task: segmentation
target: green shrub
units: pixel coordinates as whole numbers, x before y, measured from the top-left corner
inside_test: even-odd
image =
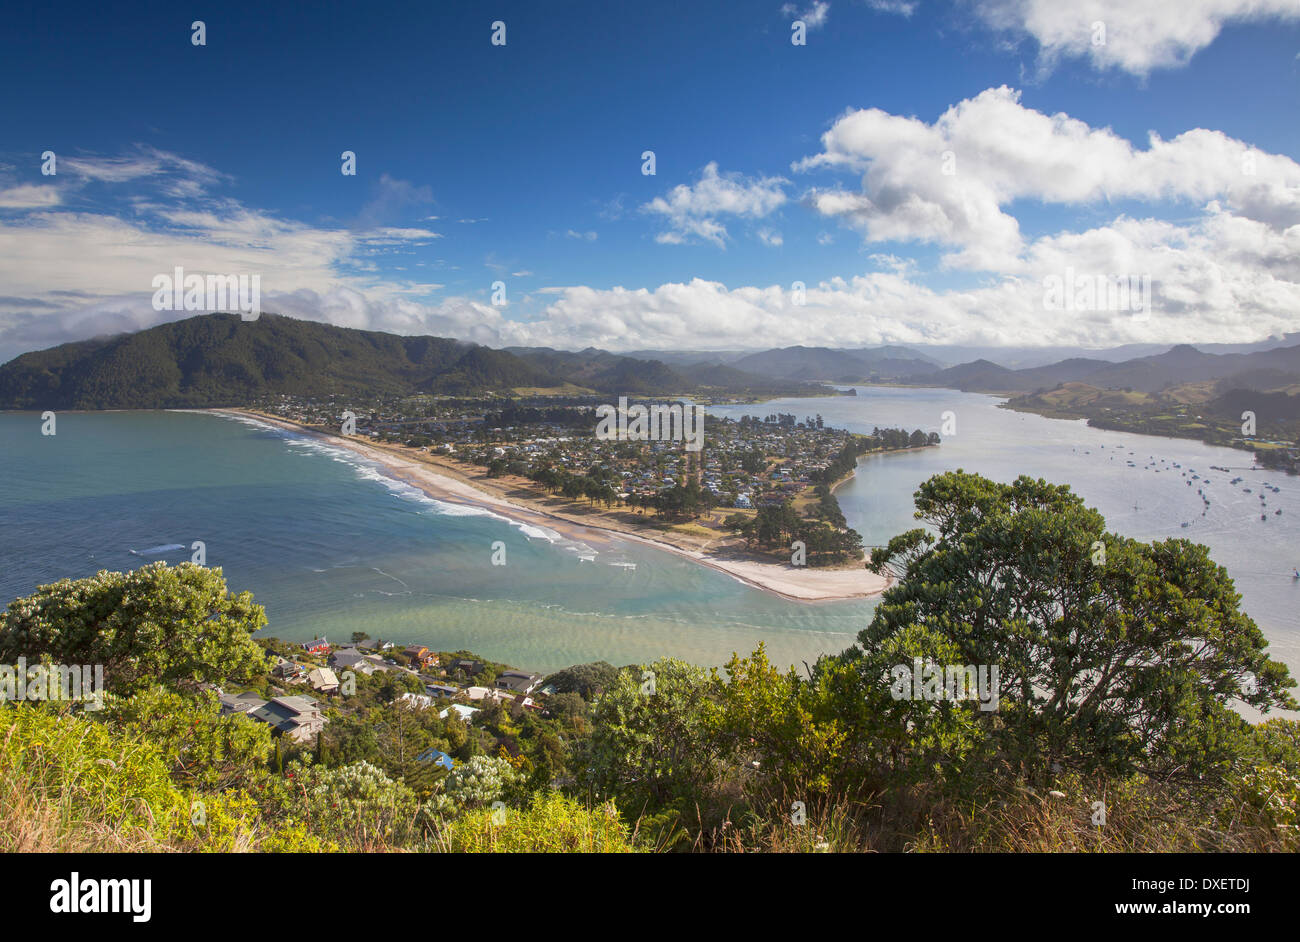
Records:
[[[264,822],[255,799],[245,791],[206,792],[178,787],[172,780],[171,763],[158,746],[86,717],[35,706],[21,705],[0,709],[0,851],[153,851],[324,850],[329,845],[301,830],[272,828]]]
[[[634,851],[629,830],[612,801],[590,808],[557,792],[536,794],[530,805],[522,810],[506,809],[484,809],[468,812],[454,821],[441,825],[435,836],[435,846],[444,852],[467,853],[487,852],[508,853],[622,853]]]

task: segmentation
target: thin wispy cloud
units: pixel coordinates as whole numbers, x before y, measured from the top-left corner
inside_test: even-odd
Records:
[[[59,173],[68,173],[90,181],[119,184],[147,178],[154,182],[165,180],[169,182],[184,181],[196,192],[217,184],[229,181],[230,177],[201,162],[149,146],[137,145],[133,153],[116,157],[71,155],[58,158]]]
[[[877,12],[898,15],[906,18],[912,16],[919,4],[919,0],[866,0],[866,5],[871,9]]]
[[[815,0],[810,6],[802,8],[792,3],[784,4],[781,8],[782,15],[793,20],[802,21],[810,31],[818,29],[825,25],[829,17],[830,4],[821,0]]]
[[[370,197],[358,213],[357,229],[371,229],[400,219],[412,208],[433,202],[432,188],[427,185],[417,185],[407,181],[394,178],[385,172],[373,187]]]
[[[11,209],[36,209],[56,206],[62,201],[58,189],[51,185],[37,185],[27,184],[0,190],[0,208]]]

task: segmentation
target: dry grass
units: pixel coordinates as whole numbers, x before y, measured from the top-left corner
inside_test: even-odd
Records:
[[[41,761],[42,742],[35,743],[35,748],[17,748],[14,738],[19,728],[8,724],[0,754],[0,852],[147,852],[170,849],[154,839],[146,830],[114,819],[109,815],[108,800],[101,789],[95,788],[93,776],[70,775],[55,763]],[[138,802],[137,813],[151,814],[147,803]]]
[[[932,786],[921,786],[858,799],[841,798],[806,807],[804,823],[795,823],[788,798],[770,803],[762,814],[702,831],[692,850],[721,852],[822,853],[1158,853],[1185,852],[1300,852],[1300,836],[1295,827],[1279,826],[1259,819],[1247,802],[1221,792],[1193,791],[1136,777],[1118,786],[1074,780],[1046,791],[1016,784],[974,801],[939,797]],[[1097,816],[1097,801],[1105,802],[1104,825]]]

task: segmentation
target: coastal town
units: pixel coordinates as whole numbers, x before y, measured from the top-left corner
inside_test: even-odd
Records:
[[[376,400],[360,404],[342,399],[277,396],[255,402],[252,413],[340,440],[352,439],[417,461],[489,492],[550,514],[629,533],[653,532],[655,539],[686,549],[743,552],[763,561],[789,560],[791,543],[797,540],[807,546],[806,566],[862,568],[862,539],[846,525],[832,490],[851,475],[860,456],[937,445],[938,433],[877,428],[868,436],[828,426],[822,417],[780,413],[732,418],[710,417],[700,450],[689,450],[679,441],[604,440],[596,435],[598,402],[590,397],[530,397],[469,400],[428,397]]]

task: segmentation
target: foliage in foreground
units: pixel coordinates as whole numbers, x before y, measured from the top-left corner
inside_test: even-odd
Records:
[[[264,676],[265,659],[250,637],[265,619],[248,594],[230,595],[219,571],[161,566],[44,586],[0,616],[0,656],[109,664],[105,710],[89,712],[53,703],[0,706],[0,850],[799,851],[1300,851],[1300,723],[1281,719],[1250,725],[1231,708],[1236,700],[1266,711],[1296,708],[1286,667],[1268,657],[1261,631],[1243,612],[1231,580],[1201,547],[1179,539],[1145,544],[1108,534],[1101,517],[1066,489],[1025,478],[1006,485],[958,472],[931,478],[917,493],[917,516],[926,523],[873,554],[871,567],[900,575],[854,646],[799,673],[772,665],[763,647],[712,672],[672,659],[619,670],[601,662],[564,671],[545,718],[486,706],[471,727],[396,703],[406,686],[391,678],[359,678],[355,709],[337,713],[312,751],[277,747],[265,727],[244,716],[222,716],[201,683]],[[891,671],[915,664],[998,666],[998,710],[982,710],[971,700],[896,697]],[[430,747],[456,754],[457,768],[449,774],[414,757]]]
[[[216,851],[311,852],[346,850],[371,851],[631,852],[631,830],[611,802],[593,808],[556,792],[536,793],[524,807],[497,810],[474,801],[439,812],[418,802],[411,790],[365,762],[335,768],[294,766],[282,779],[269,778],[250,790],[209,791],[179,787],[173,780],[173,765],[158,746],[81,715],[59,712],[42,706],[22,705],[0,711],[0,852]],[[479,764],[478,777],[486,775],[499,784],[504,777],[500,767],[485,771]]]
[[[437,850],[456,853],[503,852],[612,853],[633,852],[630,827],[622,818],[613,802],[606,802],[595,807],[589,807],[577,800],[555,792],[538,792],[525,808],[504,812],[486,808],[470,812],[447,824],[434,835],[433,844]]]
[[[158,851],[329,850],[332,846],[291,821],[271,822],[263,818],[256,798],[245,790],[201,791],[178,786],[172,779],[172,765],[157,744],[145,741],[84,717],[37,706],[21,705],[0,711],[0,851]]]

